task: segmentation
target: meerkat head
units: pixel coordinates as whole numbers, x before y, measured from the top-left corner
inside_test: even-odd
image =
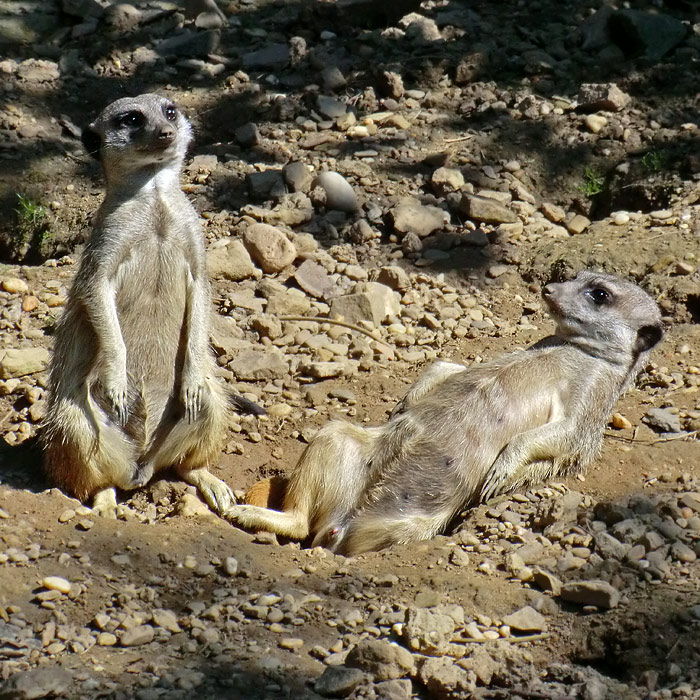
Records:
[[[546,285],[543,290],[543,296],[557,324],[557,335],[566,341],[580,346],[588,352],[621,363],[636,362],[642,354],[647,352],[661,340],[663,333],[662,319],[658,306],[651,297],[635,284],[611,275],[589,271],[582,271],[571,281]]]
[[[138,96],[119,99],[107,106],[92,123],[83,130],[82,141],[89,154],[101,161],[108,177],[115,171],[126,172],[154,166],[158,169],[175,164],[179,167],[185,155],[192,136],[192,129],[187,119],[169,99],[155,94],[143,94]]]

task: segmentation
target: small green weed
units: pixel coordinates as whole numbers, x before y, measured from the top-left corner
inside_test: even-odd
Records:
[[[17,218],[17,225],[14,237],[16,250],[20,258],[24,258],[30,249],[39,252],[50,239],[51,235],[50,221],[46,208],[29,197],[17,193],[18,205],[14,210]]]
[[[661,153],[654,151],[648,151],[642,158],[642,163],[648,171],[654,173],[660,170],[664,161],[664,157]]]
[[[602,192],[604,188],[605,177],[593,168],[587,166],[584,171],[583,182],[578,188],[587,198],[591,198],[596,195]]]

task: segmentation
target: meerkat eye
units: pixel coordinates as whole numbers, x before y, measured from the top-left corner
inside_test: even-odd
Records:
[[[592,300],[595,304],[600,306],[609,302],[610,300],[610,294],[604,289],[598,287],[588,290],[586,293]]]
[[[117,125],[122,127],[139,128],[143,126],[145,122],[145,119],[142,113],[137,111],[130,111],[120,115],[116,119]]]
[[[167,120],[171,121],[175,121],[177,114],[177,108],[173,105],[167,105],[164,110],[164,113]]]

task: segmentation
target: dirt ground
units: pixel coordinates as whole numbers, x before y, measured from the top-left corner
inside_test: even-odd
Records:
[[[637,383],[616,406],[629,427],[608,426],[602,454],[584,475],[536,497],[546,502],[569,491],[583,494],[576,528],[591,534],[585,510],[646,497],[687,530],[688,513],[677,514],[673,500],[700,490],[700,286],[700,154],[697,117],[700,14],[691,2],[630,3],[637,12],[674,17],[688,33],[659,57],[646,34],[635,45],[615,41],[617,25],[597,44],[585,28],[605,2],[407,2],[381,11],[367,3],[242,1],[218,3],[227,20],[216,48],[149,59],[160,43],[193,27],[197,12],[177,16],[169,2],[137,2],[139,22],[72,2],[44,4],[22,0],[9,13],[23,29],[20,38],[1,22],[0,146],[0,349],[47,348],[104,187],[98,165],[83,152],[78,131],[111,99],[152,90],[171,97],[192,120],[197,138],[182,183],[204,220],[207,244],[239,236],[246,224],[260,217],[243,206],[273,210],[277,195],[251,193],[250,173],[278,170],[290,160],[342,172],[362,204],[357,214],[337,216],[316,204],[311,221],[280,227],[292,236],[310,232],[342,283],[353,264],[372,276],[388,264],[404,268],[421,309],[452,295],[473,297],[492,323],[455,334],[445,322],[430,341],[405,348],[391,332],[392,318],[376,329],[395,351],[375,354],[358,371],[320,381],[305,376],[292,359],[310,352],[296,333],[333,332],[316,324],[288,327],[291,343],[265,343],[248,323],[251,312],[226,302],[237,290],[252,289],[263,274],[236,282],[214,275],[215,315],[234,319],[242,331],[235,339],[258,347],[279,347],[296,372],[255,382],[235,375],[227,348],[218,354],[227,381],[269,409],[266,418],[235,417],[225,453],[211,471],[241,493],[262,477],[288,472],[314,430],[336,417],[379,424],[432,357],[470,363],[530,345],[554,329],[538,298],[542,285],[588,267],[628,276],[658,299],[667,331]],[[498,655],[500,672],[471,691],[435,686],[415,673],[407,690],[362,683],[345,696],[373,698],[700,698],[700,563],[674,559],[663,577],[615,573],[622,600],[613,610],[592,610],[559,600],[514,575],[507,562],[509,530],[498,532],[487,504],[465,514],[455,533],[350,559],[240,530],[212,515],[179,512],[191,490],[170,474],[136,493],[120,495],[126,507],[117,521],[94,517],[44,480],[36,437],[44,399],[45,371],[0,380],[0,635],[0,681],[37,668],[65,669],[70,680],[23,693],[0,688],[0,697],[149,698],[190,696],[258,699],[318,697],[313,683],[329,665],[327,658],[373,636],[373,621],[415,606],[458,605],[485,630],[528,603],[547,614],[547,633]],[[470,222],[452,193],[435,185],[434,173],[442,165],[461,172],[474,189],[511,194],[517,223]],[[156,608],[175,612],[179,632],[157,626],[155,640],[132,646],[96,643],[99,615],[135,615],[138,628]],[[406,195],[443,208],[449,221],[413,251],[389,215]],[[351,136],[318,109],[319,93],[344,100],[377,132]],[[269,594],[292,597],[296,614],[285,618],[282,630],[245,612],[244,603]],[[616,84],[631,99],[620,109],[577,109],[582,84]],[[249,57],[260,48],[289,44],[293,36],[305,40],[303,56],[267,63]],[[665,431],[642,420],[652,407],[669,409],[680,421],[678,431]],[[47,575],[71,581],[69,595],[41,597]],[[363,217],[377,234],[371,241],[352,240],[351,225]],[[348,81],[334,90],[324,83],[324,68],[337,67]],[[236,129],[252,121],[260,134],[253,146],[243,143]],[[290,286],[300,257],[289,269],[267,276]],[[399,21],[409,10],[436,22],[431,26]],[[381,639],[397,639],[390,622],[375,623]],[[475,230],[487,236],[482,247],[460,242]],[[474,533],[488,548],[460,541],[459,532]],[[607,121],[599,132],[585,122],[592,112]],[[544,530],[526,519],[522,526],[539,538]],[[306,392],[318,384],[323,398],[311,401]],[[455,564],[454,549],[464,549],[469,559]],[[280,645],[287,637],[304,640],[301,647]],[[388,111],[395,122],[365,118]],[[235,574],[224,572],[230,556],[238,562]],[[587,578],[606,578],[605,562],[592,574]],[[576,214],[589,222],[573,234]],[[577,571],[557,569],[566,581]],[[548,204],[562,210],[547,217]]]

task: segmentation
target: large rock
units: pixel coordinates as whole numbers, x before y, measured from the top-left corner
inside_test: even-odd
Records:
[[[677,413],[669,411],[669,408],[659,408],[655,407],[648,410],[642,420],[656,430],[667,433],[679,433],[682,429],[680,417]]]
[[[297,254],[296,249],[291,241],[280,231],[274,227],[267,224],[253,224],[247,228],[243,236],[243,243],[251,256],[264,272],[269,273],[279,272],[293,262]]]
[[[195,32],[186,30],[181,33],[161,41],[155,48],[156,52],[162,56],[197,56],[206,57],[208,54],[215,53],[218,48],[220,40],[220,31],[215,29],[201,32]]]
[[[613,13],[608,22],[610,38],[629,54],[642,55],[649,60],[657,61],[683,41],[689,31],[686,25],[672,16],[660,13],[629,9],[623,9]]]
[[[155,636],[155,629],[150,625],[139,625],[125,631],[121,637],[120,640],[121,645],[125,647],[132,646],[138,646],[152,642]]]
[[[391,642],[378,640],[362,640],[349,653],[346,660],[346,666],[358,668],[371,674],[376,681],[390,680],[404,677],[412,673],[414,669],[414,662],[411,653],[406,649]]]
[[[295,273],[294,278],[299,285],[307,294],[320,299],[325,299],[330,298],[336,290],[336,286],[325,269],[320,265],[312,260],[307,260],[298,267]]]
[[[577,99],[579,108],[586,111],[619,111],[625,108],[629,104],[631,97],[625,93],[615,83],[605,83],[601,84],[593,83],[581,84]]]
[[[385,285],[375,282],[369,282],[364,284],[361,292],[334,298],[330,306],[330,313],[332,317],[341,318],[350,323],[357,323],[363,320],[370,320],[376,325],[380,324],[388,317],[400,314],[400,302],[398,294]]]
[[[519,219],[515,213],[492,198],[469,194],[464,194],[460,202],[458,208],[459,212],[472,220],[487,223],[516,223]]]
[[[70,673],[57,665],[19,672],[0,684],[0,700],[37,700],[62,696],[69,688],[72,678]]]
[[[315,681],[314,690],[320,695],[324,697],[341,698],[346,697],[352,693],[358,685],[364,681],[366,677],[359,669],[334,666],[329,666],[324,671],[322,675]]]
[[[227,365],[239,380],[271,380],[287,377],[289,369],[284,356],[280,351],[274,348],[264,350],[252,349],[242,351]]]
[[[47,368],[50,356],[49,351],[44,348],[37,347],[35,348],[15,348],[4,350],[0,350],[0,379],[8,379],[32,374],[43,371]]]
[[[503,618],[503,623],[515,630],[522,632],[540,632],[547,629],[547,622],[543,615],[530,606],[525,606],[519,610]]]
[[[288,44],[274,43],[266,46],[258,50],[246,53],[242,57],[243,66],[245,70],[256,69],[270,69],[274,70],[283,68],[290,62],[290,52]]]
[[[354,213],[359,208],[357,196],[352,186],[341,174],[333,171],[326,171],[319,174],[313,182],[313,187],[320,187],[325,193],[325,205],[327,209],[339,210],[348,213]]]
[[[207,252],[207,263],[209,274],[213,277],[237,281],[261,275],[252,261],[250,255],[241,241],[237,239],[224,238],[218,240],[210,246]]]
[[[610,584],[602,580],[591,580],[566,583],[562,586],[560,597],[564,600],[583,605],[590,605],[608,609],[616,607],[620,599],[620,592]]]
[[[459,700],[473,697],[476,689],[476,676],[473,672],[465,670],[457,665],[449,658],[432,658],[424,660],[419,673],[420,680],[426,687],[432,700]]]
[[[455,622],[453,618],[446,614],[432,611],[426,608],[409,608],[403,632],[404,637],[410,650],[428,655],[442,655],[448,650],[455,630]]]
[[[401,233],[407,233],[411,232],[423,238],[440,229],[446,224],[446,214],[441,208],[429,205],[422,205],[418,200],[408,199],[395,206],[389,213],[395,230]]]

